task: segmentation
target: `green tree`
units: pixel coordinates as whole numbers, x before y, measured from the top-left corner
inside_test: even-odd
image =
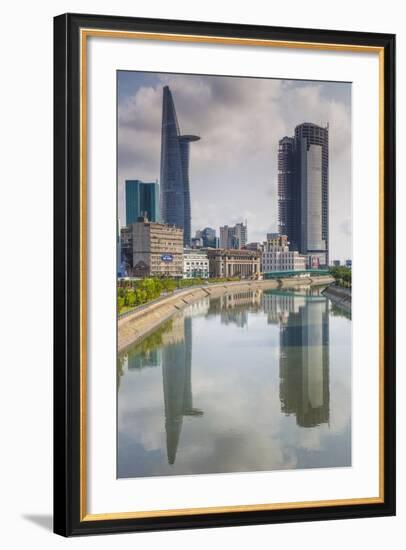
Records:
[[[123,308],[125,304],[125,301],[123,296],[118,296],[117,299],[117,305],[118,313],[120,313]]]
[[[330,270],[331,275],[333,276],[337,285],[345,287],[351,287],[352,283],[352,272],[351,268],[344,266],[337,266],[335,267],[331,267]]]

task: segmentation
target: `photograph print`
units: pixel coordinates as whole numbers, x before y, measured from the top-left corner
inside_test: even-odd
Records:
[[[233,76],[117,71],[117,478],[127,478],[351,467],[352,283],[351,126],[351,82],[289,80]]]

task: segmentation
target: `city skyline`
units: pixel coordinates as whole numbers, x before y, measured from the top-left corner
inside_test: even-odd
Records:
[[[233,225],[247,219],[249,231],[248,241],[265,241],[267,233],[278,230],[277,163],[278,142],[285,136],[294,134],[290,119],[298,124],[308,121],[330,126],[330,240],[330,259],[352,259],[351,241],[350,98],[350,85],[345,83],[323,83],[230,77],[119,72],[118,181],[119,216],[123,216],[124,208],[123,188],[125,179],[139,179],[143,181],[154,181],[160,173],[161,124],[163,87],[170,85],[183,133],[196,132],[203,138],[198,147],[194,148],[190,173],[192,222],[191,236],[204,227],[213,227],[219,234],[221,225]],[[264,118],[268,123],[262,128]]]

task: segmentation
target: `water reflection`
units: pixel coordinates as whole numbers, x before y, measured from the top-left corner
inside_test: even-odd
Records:
[[[167,455],[169,464],[173,464],[175,461],[179,438],[182,426],[184,416],[200,416],[204,413],[193,406],[191,373],[192,355],[192,319],[188,317],[177,319],[176,325],[179,325],[178,333],[178,337],[175,342],[171,343],[164,348],[162,358],[163,391],[164,395],[165,417],[165,425],[167,444]]]
[[[280,324],[280,342],[279,365],[280,387],[279,393],[282,412],[289,415],[295,415],[297,424],[304,427],[312,427],[329,421],[329,403],[330,399],[329,384],[329,303],[318,289],[307,288],[296,292],[280,291],[263,295],[264,310],[268,313],[268,322]]]
[[[206,298],[190,306],[120,357],[118,361],[118,408],[118,477],[263,470],[307,467],[349,466],[351,460],[350,435],[350,356],[351,340],[350,321],[321,294],[320,289],[304,289],[269,291],[256,291],[229,293],[217,298]],[[192,370],[196,370],[195,393],[193,397]],[[333,344],[330,343],[330,323],[333,327]],[[330,377],[330,360],[332,356],[334,373]]]

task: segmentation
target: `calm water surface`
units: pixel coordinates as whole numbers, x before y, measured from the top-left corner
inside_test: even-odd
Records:
[[[351,321],[348,315],[330,303],[318,289],[303,289],[282,291],[257,291],[229,293],[219,298],[200,300],[162,325],[143,341],[119,356],[118,368],[118,477],[128,477],[351,466]]]

